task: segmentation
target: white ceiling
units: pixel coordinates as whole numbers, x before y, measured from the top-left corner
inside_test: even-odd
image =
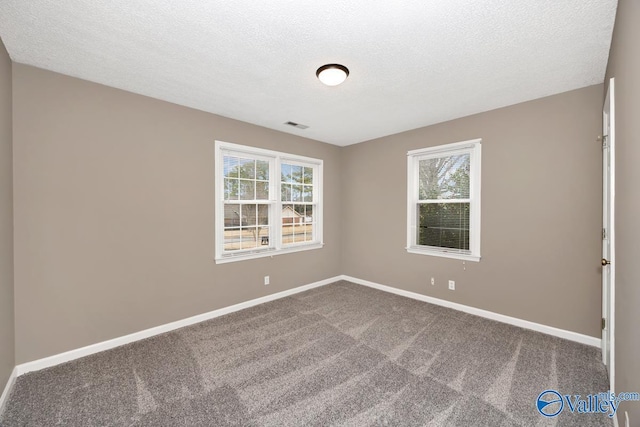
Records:
[[[399,2],[379,0],[280,0],[258,1],[203,0],[197,1],[151,0],[1,0],[0,5],[0,33],[12,60],[271,128],[338,145],[347,145],[529,100],[603,82],[617,4],[616,0],[411,0]],[[316,68],[327,63],[342,63],[352,72],[346,82],[336,87],[325,87],[315,77]],[[305,131],[285,125],[286,120],[310,126]]]

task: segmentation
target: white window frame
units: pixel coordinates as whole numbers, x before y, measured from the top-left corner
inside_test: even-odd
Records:
[[[323,160],[265,149],[215,140],[215,260],[216,264],[273,256],[282,254],[322,248],[324,246],[323,237]],[[224,211],[225,207],[224,194],[224,154],[229,154],[269,161],[269,191],[270,195],[269,206],[269,247],[254,249],[243,251],[224,251]],[[281,200],[281,163],[298,165],[313,168],[314,172],[313,202],[315,206],[314,212],[315,222],[313,241],[286,244],[282,243],[282,206],[292,204],[303,204]]]
[[[408,253],[434,256],[479,262],[481,258],[480,251],[481,221],[481,139],[470,140],[409,151],[407,155],[407,181],[408,185],[407,202],[407,244],[406,249]],[[470,153],[470,211],[469,250],[463,250],[421,245],[417,245],[417,206],[419,202],[419,160]],[[441,200],[445,203],[451,200]]]

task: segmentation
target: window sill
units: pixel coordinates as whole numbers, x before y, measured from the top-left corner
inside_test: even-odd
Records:
[[[466,261],[479,262],[481,258],[480,256],[444,251],[416,248],[406,248],[408,253],[433,256],[447,258],[456,259]]]
[[[324,243],[314,243],[310,244],[306,244],[289,247],[277,250],[266,250],[262,252],[235,255],[219,257],[215,257],[215,264],[221,264],[228,263],[247,260],[268,257],[273,257],[279,255],[311,250],[320,249],[324,246]]]

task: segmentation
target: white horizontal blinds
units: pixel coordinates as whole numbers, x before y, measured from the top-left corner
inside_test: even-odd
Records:
[[[263,250],[273,246],[271,235],[270,194],[270,178],[273,160],[271,160],[240,153],[223,152],[224,198],[224,233],[223,252],[228,253]]]
[[[317,219],[315,214],[317,202],[316,193],[316,182],[317,166],[298,162],[292,162],[282,161],[281,166],[281,175],[280,180],[282,209],[281,216],[281,236],[283,246],[315,241]]]
[[[416,245],[455,249],[462,251],[470,251],[470,232],[471,190],[470,186],[471,168],[471,152],[460,151],[449,155],[434,155],[419,158],[418,167],[418,199],[416,216],[417,222]]]

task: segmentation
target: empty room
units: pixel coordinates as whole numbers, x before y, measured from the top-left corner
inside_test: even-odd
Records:
[[[0,426],[631,426],[640,425],[640,269],[634,268],[640,248],[640,119],[640,3],[636,0],[472,0],[384,2],[349,1],[297,2],[2,0],[0,8]]]

